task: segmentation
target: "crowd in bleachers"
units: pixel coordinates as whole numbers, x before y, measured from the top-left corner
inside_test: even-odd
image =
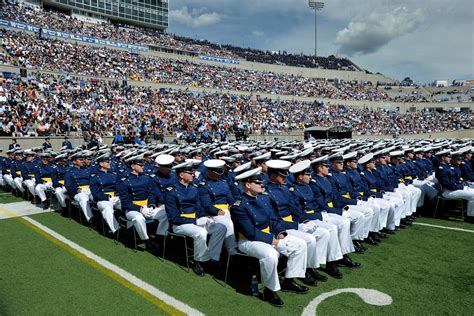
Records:
[[[100,81],[73,81],[66,77],[56,80],[44,76],[4,79],[0,87],[0,133],[4,136],[34,136],[71,134],[79,135],[85,132],[112,136],[117,131],[124,133],[133,132],[144,137],[152,135],[194,133],[198,135],[205,134],[214,139],[220,134],[229,136],[237,131],[268,135],[287,132],[309,126],[350,126],[355,134],[413,134],[448,131],[472,128],[472,118],[470,112],[434,112],[422,111],[405,113],[339,105],[330,105],[313,102],[289,101],[250,97],[216,93],[193,93],[187,90],[156,89],[145,87],[122,86],[117,82],[110,84]]]
[[[119,27],[110,23],[90,24],[63,13],[43,10],[38,7],[33,7],[26,5],[19,5],[14,2],[7,1],[2,7],[0,17],[45,28],[104,39],[118,40],[127,43],[160,46],[195,52],[206,55],[236,59],[243,58],[249,61],[274,64],[281,64],[292,66],[341,70],[356,70],[357,68],[349,59],[330,57],[317,57],[300,54],[274,53],[248,48],[217,44],[204,40],[200,40],[164,33],[154,30],[131,26]]]

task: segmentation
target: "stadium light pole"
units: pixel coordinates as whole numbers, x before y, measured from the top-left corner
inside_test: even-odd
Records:
[[[310,8],[314,10],[315,24],[315,45],[314,54],[316,58],[317,56],[317,12],[318,10],[322,10],[324,8],[324,4],[325,3],[314,0],[308,0],[308,4]]]

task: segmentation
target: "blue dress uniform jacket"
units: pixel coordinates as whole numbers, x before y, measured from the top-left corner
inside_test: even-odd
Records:
[[[333,213],[337,214],[342,215],[342,209],[338,202],[337,198],[335,195],[336,190],[331,182],[327,177],[316,175],[314,177],[310,182],[310,186],[313,192],[317,204],[319,209],[327,211],[329,213]]]
[[[308,220],[322,220],[322,215],[320,211],[318,211],[318,205],[315,199],[314,194],[309,184],[301,184],[296,182],[289,188],[290,196],[289,200],[290,206],[289,204],[290,211],[294,221],[302,223]]]
[[[464,186],[463,185],[460,181],[456,174],[455,168],[451,166],[443,163],[441,163],[437,169],[435,173],[435,175],[437,179],[442,186],[444,188],[450,190],[462,190]]]
[[[168,219],[171,224],[175,225],[192,224],[196,224],[196,219],[201,217],[206,216],[202,208],[200,199],[198,189],[194,184],[184,185],[178,182],[173,187],[167,188],[168,192],[165,197],[165,207]]]
[[[215,207],[214,205],[219,204],[224,204],[231,205],[236,201],[232,195],[229,187],[226,181],[222,180],[213,180],[208,178],[204,181],[198,185],[198,190],[201,201],[201,205],[203,209],[208,216],[217,216],[220,209]]]
[[[474,182],[474,172],[472,169],[472,167],[470,161],[466,160],[461,161],[461,165],[459,167],[461,171],[461,175],[464,180]]]
[[[144,174],[149,175],[155,174],[157,172],[158,168],[151,163],[145,163],[144,166]]]
[[[168,188],[176,184],[178,180],[176,175],[174,172],[170,172],[167,176],[159,171],[157,171],[152,178],[152,179],[154,183],[162,194],[164,196],[166,193]]]
[[[66,147],[66,149],[73,149],[72,144],[70,141],[66,140],[62,142],[62,147]]]
[[[280,220],[272,208],[270,198],[265,194],[261,194],[255,197],[249,195],[244,193],[239,200],[234,203],[231,208],[231,215],[235,228],[239,235],[251,241],[260,241],[268,244],[272,244],[274,238],[287,229],[294,229],[296,223],[290,223]]]
[[[35,178],[34,172],[35,174],[35,169],[38,164],[36,161],[31,161],[29,162],[24,162],[21,167],[21,175],[23,178],[23,180],[31,179]]]
[[[11,174],[11,168],[12,160],[9,158],[5,158],[2,165],[2,175]]]
[[[108,201],[111,196],[115,196],[115,194],[119,194],[117,192],[117,188],[118,180],[117,175],[109,171],[105,172],[101,170],[97,170],[97,171],[91,174],[91,178],[90,185],[91,193],[93,197],[96,202],[103,201]]]
[[[75,196],[78,192],[80,186],[90,186],[90,168],[79,168],[74,166],[70,168],[70,169],[65,175],[65,187],[67,191],[70,196]]]
[[[64,165],[58,164],[55,169],[56,171],[56,180],[58,181],[54,181],[55,179],[53,178],[53,185],[55,188],[63,186],[65,183],[65,176],[71,167],[70,165]]]
[[[346,172],[347,175],[351,184],[352,189],[353,190],[349,192],[351,197],[352,198],[357,197],[355,198],[360,197],[364,200],[368,199],[366,195],[365,196],[365,192],[363,184],[363,180],[361,176],[359,171],[356,169],[347,169]]]
[[[335,187],[337,191],[339,201],[343,204],[348,205],[357,205],[357,201],[356,196],[352,195],[354,191],[349,177],[346,171],[337,171],[331,168],[330,171],[332,176],[329,177],[329,180],[333,183],[333,187]]]
[[[383,197],[383,193],[381,192],[379,183],[377,178],[375,174],[369,170],[365,169],[360,174],[362,178],[363,182],[363,189],[365,194],[363,195],[368,196],[374,196],[378,198],[382,198]]]
[[[298,222],[297,218],[302,216],[293,216],[291,206],[291,198],[290,189],[285,185],[281,185],[273,182],[269,182],[267,186],[268,197],[269,197],[273,209],[276,213],[279,218],[284,221],[290,223],[294,223],[293,229],[298,230]]]
[[[121,202],[122,208],[125,212],[130,211],[135,211],[139,212],[142,206],[156,205],[157,195],[152,181],[150,177],[144,174],[138,175],[131,173],[127,177],[119,178],[117,187],[117,191]]]
[[[42,184],[48,182],[49,178],[50,178],[52,183],[57,182],[57,173],[55,165],[39,163],[36,167],[34,171],[34,177],[37,185],[38,184]]]
[[[12,178],[16,178],[21,176],[21,170],[23,163],[22,161],[18,160],[12,160],[10,167],[11,171]]]

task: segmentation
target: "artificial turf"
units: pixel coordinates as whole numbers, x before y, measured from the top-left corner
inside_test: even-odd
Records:
[[[362,255],[353,255],[354,259],[362,263],[362,268],[353,270],[346,268],[341,269],[345,277],[341,280],[330,279],[325,283],[320,283],[305,295],[281,293],[286,306],[280,310],[244,293],[248,288],[246,271],[235,267],[231,270],[230,285],[224,283],[220,274],[201,278],[184,269],[184,252],[180,243],[168,245],[167,260],[163,261],[144,251],[135,251],[121,244],[116,245],[112,239],[105,237],[73,220],[68,219],[52,212],[31,216],[36,220],[98,255],[108,260],[172,296],[209,315],[262,315],[268,313],[274,315],[299,315],[312,299],[325,292],[341,288],[366,288],[378,290],[392,296],[393,304],[386,306],[374,306],[365,304],[355,294],[341,294],[325,300],[317,310],[320,315],[338,314],[439,315],[471,315],[474,308],[474,273],[471,268],[474,257],[472,250],[474,234],[414,225],[391,236],[379,246],[370,246],[368,252]],[[9,250],[1,271],[7,275],[11,289],[6,290],[0,285],[0,314],[26,315],[33,311],[46,311],[49,307],[48,299],[55,302],[53,312],[67,310],[69,314],[86,313],[99,314],[105,311],[116,311],[120,314],[130,311],[128,300],[132,299],[146,310],[137,310],[146,315],[155,313],[156,308],[135,294],[117,284],[18,222],[12,219],[0,221],[0,247]],[[419,219],[418,221],[437,225],[450,226],[474,230],[474,225],[430,219]],[[28,292],[36,294],[25,305],[24,275],[36,275],[27,282]],[[101,306],[95,313],[91,306]],[[110,296],[114,297],[111,303],[106,302]],[[20,251],[15,249],[15,245],[20,245]],[[102,295],[89,295],[97,292]]]

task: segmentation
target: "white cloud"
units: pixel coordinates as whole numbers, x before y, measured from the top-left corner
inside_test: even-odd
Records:
[[[261,31],[254,30],[252,33],[252,35],[253,35],[257,37],[261,37],[265,35],[265,33]]]
[[[189,11],[187,6],[184,6],[179,9],[170,11],[170,20],[175,21],[179,23],[194,27],[199,27],[206,26],[218,23],[222,20],[223,17],[224,16],[216,12],[207,13],[204,8],[194,9]]]
[[[358,54],[366,54],[378,51],[380,48],[394,39],[416,30],[424,20],[425,16],[422,9],[417,9],[413,11],[409,11],[404,7],[400,7],[388,12],[383,12],[375,11],[364,18],[359,17],[352,20],[347,27],[337,33],[335,44],[339,46],[339,51],[344,54],[351,56]]]

